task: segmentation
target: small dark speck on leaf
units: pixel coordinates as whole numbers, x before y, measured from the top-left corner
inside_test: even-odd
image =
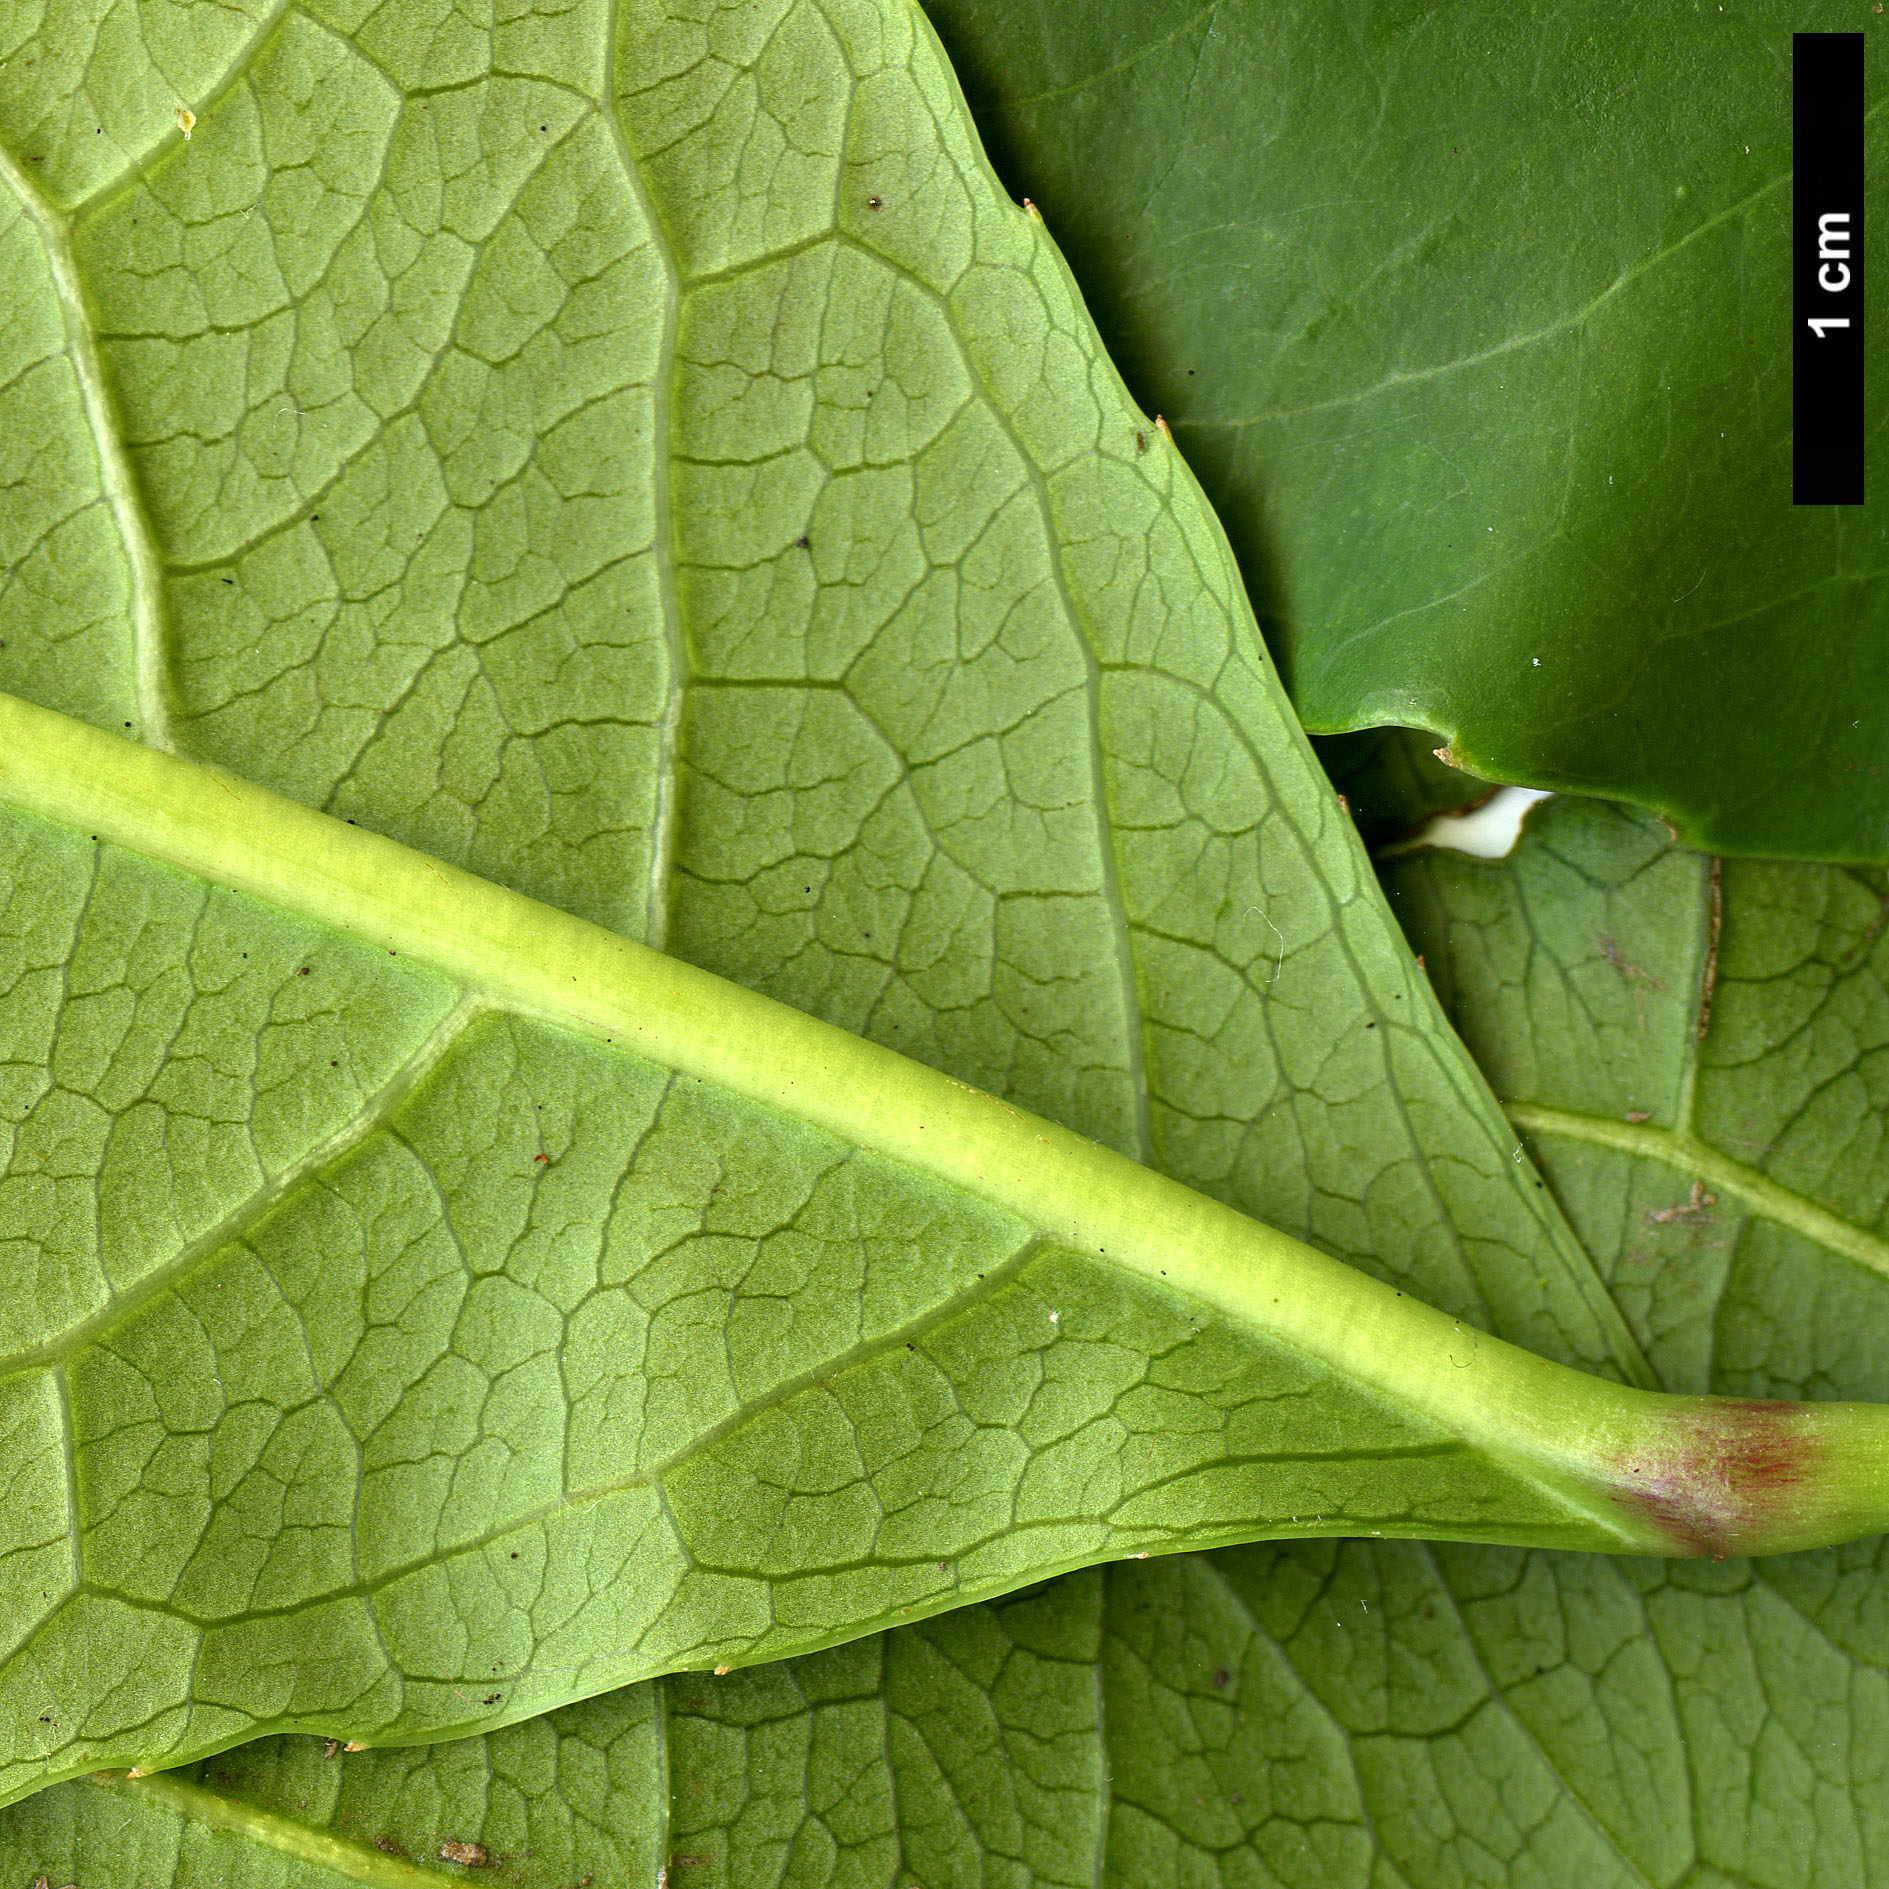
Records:
[[[227,586],[234,586],[234,580],[224,576],[220,581]]]
[[[796,548],[805,549],[810,549],[810,538],[804,534],[795,540]]]
[[[1212,1684],[1217,1688],[1223,1689],[1230,1683],[1230,1674],[1224,1667],[1215,1669],[1211,1676]]]
[[[1146,435],[1143,431],[1137,430],[1135,435],[1137,454],[1142,455],[1146,453],[1147,449]]]
[[[482,1704],[489,1706],[494,1705],[500,1702],[502,1698],[502,1693],[495,1693],[485,1696],[482,1700]]]
[[[870,210],[877,211],[883,209],[884,205],[883,199],[876,195],[867,197],[867,206]]]
[[[391,1836],[383,1835],[375,1838],[375,1847],[383,1853],[404,1856],[407,1852]]]

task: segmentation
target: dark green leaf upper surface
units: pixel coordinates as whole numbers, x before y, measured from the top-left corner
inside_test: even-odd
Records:
[[[1692,843],[1722,851],[1845,860],[1889,858],[1889,616],[1881,478],[1864,509],[1792,507],[1791,33],[1860,31],[1869,37],[1870,163],[1881,168],[1881,16],[1850,6],[1580,5],[1543,12],[1487,2],[1420,16],[1392,3],[1343,8],[1134,0],[935,0],[931,8],[1008,182],[1041,205],[1133,387],[1167,418],[1226,522],[1304,721],[1319,732],[1385,723],[1427,727],[1479,776],[1629,799],[1662,811]],[[1866,435],[1882,439],[1881,388],[1872,388]]]

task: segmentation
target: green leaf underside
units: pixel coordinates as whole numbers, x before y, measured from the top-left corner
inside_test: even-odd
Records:
[[[117,27],[73,30],[77,9],[48,10],[37,70],[18,56],[0,65],[0,117],[27,212],[7,235],[8,337],[23,337],[0,390],[8,442],[39,442],[10,485],[5,682],[18,692],[231,767],[698,959],[1131,1151],[1179,1176],[1554,1354],[1641,1374],[1586,1260],[1519,1169],[1478,1083],[1410,978],[1252,642],[1212,524],[1164,444],[1119,394],[1040,232],[998,203],[922,35],[910,55],[940,130],[898,97],[898,59],[852,96],[845,137],[822,142],[830,88],[805,82],[835,37],[845,62],[886,23],[873,11],[794,9],[718,49],[728,57],[719,90],[697,72],[668,87],[681,111],[651,135],[622,104],[597,114],[605,57],[602,11],[440,26],[397,8],[361,28],[288,13],[254,34],[231,9],[153,61]],[[1649,1673],[1606,1649],[1639,1619],[1632,1565],[1376,1545],[1236,1551],[1130,1565],[1047,1589],[1050,1611],[1092,1610],[1106,1580],[1136,1589],[1178,1633],[1194,1609],[1211,1621],[1203,1646],[1250,1648],[1273,1693],[1230,1692],[1170,1643],[1138,1643],[1148,1676],[1096,1723],[1094,1668],[1070,1641],[1062,1716],[1046,1729],[1039,1673],[1006,1701],[978,1607],[812,1661],[668,1685],[673,1728],[694,1715],[681,1686],[730,1688],[731,1711],[775,1732],[673,1735],[668,1775],[697,1791],[670,1831],[742,1886],[841,1852],[838,1879],[884,1881],[894,1846],[924,1861],[919,1883],[981,1868],[1016,1880],[1093,1880],[1105,1851],[1121,1881],[1174,1879],[1254,1855],[1293,1881],[1307,1853],[1369,1881],[1419,1881],[1436,1853],[1541,1860],[1596,1882],[1624,1856],[1681,1854],[1671,1837],[1646,1837],[1683,1782],[1671,1759],[1651,1794],[1615,1769]],[[197,991],[198,939],[270,916],[251,904],[99,851],[179,895],[87,993],[93,1017],[59,1039],[101,1094],[129,1100],[126,1181],[109,1205],[84,1105],[57,1128],[56,1157],[77,1151],[72,1171],[57,1157],[31,1176],[142,1224],[176,1217],[168,1198],[137,1198],[137,1136],[161,1150],[188,1223],[166,1231],[182,1246],[220,1226],[274,1230],[331,1175],[363,1168],[491,1040],[501,1021],[456,1016],[451,992],[409,966],[391,992],[378,958],[338,1012],[289,979],[352,960],[275,915],[274,981]],[[812,347],[764,299],[743,328],[712,293],[771,245],[812,256],[820,227],[782,241],[777,225],[731,264],[660,302],[650,283],[694,271],[675,125],[745,206],[751,232],[794,193],[770,194],[785,151],[814,158],[852,246],[837,261],[891,254],[902,295],[936,257],[913,257],[886,234],[940,172],[929,138],[944,140],[980,246],[996,246],[1004,340],[1078,415],[1067,437],[1018,420],[1018,382],[993,375],[972,320],[944,293],[973,427],[986,402],[1018,456],[973,478],[910,416],[932,369],[868,295],[832,293]],[[644,1865],[666,1841],[660,1799],[638,1821],[652,1693],[631,1690],[489,1739],[345,1763],[524,1779],[488,1822],[476,1798],[412,1787],[403,1822],[366,1804],[343,1831],[348,1880],[401,1860],[373,1841],[387,1835],[435,1876],[439,1840],[477,1837],[518,1872],[541,1849],[541,1880]],[[84,1783],[62,1785],[8,1814],[29,1875],[131,1880],[125,1803]],[[847,637],[900,652],[906,676],[918,612],[892,541],[909,526],[927,570],[959,573],[951,608],[973,630],[932,667],[951,686],[891,715]],[[791,485],[791,442],[703,527],[738,542],[694,538],[696,466],[738,466],[754,403],[804,401],[817,490],[779,521],[761,504]],[[325,1523],[295,1516],[284,1546],[283,1455],[233,1433],[229,1537],[274,1579]],[[1450,1671],[1432,1709],[1394,1710],[1341,1680],[1383,1594],[1398,1622],[1426,1621],[1418,1658]],[[447,1124],[496,1224],[512,1193],[542,1198],[554,1175],[502,1106]],[[247,1838],[188,1848],[228,1814],[198,1801],[176,1880],[324,1880],[303,1837],[273,1826],[260,1850]],[[965,524],[957,541],[922,504],[957,482],[1019,504],[1016,465],[1048,528],[1008,537]],[[910,1689],[873,1720],[874,1668],[820,1663],[921,1658],[924,1635],[970,1636],[947,1697]],[[1750,1607],[1751,1577],[1728,1568],[1667,1570],[1669,1662],[1701,1632],[1693,1595],[1725,1587],[1724,1608]],[[1028,748],[1064,675],[1041,650],[1086,675],[1087,737]],[[1318,1763],[1295,1774],[1360,1780],[1281,1795],[1270,1728],[1291,1741],[1314,1697]],[[897,386],[899,452],[848,458],[867,391]],[[132,1499],[201,1504],[227,1493],[177,1450]],[[1134,1804],[1104,1805],[1095,1778],[1123,1768],[1123,1722],[1174,1728],[1141,1748]],[[1779,1856],[1859,1849],[1840,1815],[1804,1835],[1766,1798]],[[909,446],[936,482],[913,477],[904,524],[859,502]],[[1250,1609],[1265,1595],[1359,1588],[1358,1620]],[[1112,528],[1089,567],[1059,568],[1047,548],[1100,516]],[[1080,450],[1139,480],[1073,507]],[[865,1699],[863,1717],[900,1733],[795,1712],[794,1695]],[[1529,1803],[1560,1807],[1515,1821],[1464,1776],[1510,1780]],[[625,197],[655,212],[659,270],[626,241]],[[1741,1696],[1713,1677],[1686,1721],[1695,1740]],[[624,1796],[610,1799],[586,1754],[621,1733]],[[561,1256],[530,1212],[521,1255],[549,1278]],[[765,661],[729,661],[723,623],[766,634]],[[1047,1738],[1069,1765],[1049,1808],[1035,1790]],[[49,1823],[94,1815],[90,1849],[61,1850]],[[472,1175],[478,1156],[512,1150],[537,1176]],[[671,154],[667,178],[586,149]],[[559,1069],[563,1122],[574,1134],[589,1098]],[[1548,1684],[1530,1692],[1516,1646],[1549,1651]],[[192,1124],[240,1121],[253,1161]],[[1607,1631],[1553,1650],[1567,1621],[1600,1613]],[[530,104],[565,87],[561,144]],[[299,1768],[281,1764],[291,1825],[308,1812]],[[1203,1783],[1197,1720],[1228,1779],[1217,1793]],[[143,1826],[155,1880],[178,1826]],[[847,1822],[847,1798],[876,1790],[874,1832]],[[1159,638],[1133,647],[1134,577]],[[1429,1766],[1441,1793],[1420,1815],[1408,1781]],[[1469,1730],[1472,1762],[1452,1765],[1446,1726]],[[199,117],[186,148],[172,115],[175,92]],[[1708,1829],[1715,1866],[1734,1869],[1736,1843]],[[418,1423],[464,1414],[454,1386]],[[334,135],[358,95],[384,108]],[[1776,1738],[1799,1738],[1792,1705],[1771,1713]],[[1124,676],[1159,698],[1139,721]],[[834,257],[816,257],[815,284],[832,292]],[[648,374],[646,429],[638,432],[637,375]],[[32,1714],[35,1752],[58,1712]],[[568,1722],[570,1764],[547,1770]],[[120,186],[128,158],[152,187]]]
[[[1791,505],[1791,33],[1867,33],[1869,163],[1884,163],[1880,15],[1848,4],[1519,8],[1488,0],[1416,17],[1399,4],[1223,6],[1179,0],[931,0],[1003,176],[1043,208],[1129,381],[1165,415],[1226,523],[1306,725],[1322,732],[1384,723],[1428,727],[1476,774],[1656,806],[1694,843],[1719,851],[1842,860],[1889,859],[1889,619],[1880,488],[1860,510]],[[1865,432],[1883,437],[1882,390],[1871,384]]]
[[[1635,1394],[1525,1355],[1084,1139],[831,1026],[250,785],[0,698],[0,799],[73,812],[96,833],[0,814],[10,884],[8,1036],[24,1099],[8,1186],[39,1293],[9,1306],[5,1418],[16,1456],[4,1567],[14,1641],[0,1687],[31,1732],[11,1786],[108,1761],[190,1753],[281,1723],[386,1740],[516,1717],[651,1671],[778,1656],[1104,1557],[1277,1533],[1404,1534],[1656,1551],[1667,1538],[1577,1479],[1586,1424],[1605,1462]],[[247,1190],[236,1214],[211,1217],[218,1180]]]
[[[812,1881],[853,1889],[984,1882],[1011,1885],[1282,1884],[1359,1889],[1472,1881],[1598,1885],[1773,1883],[1836,1889],[1880,1883],[1887,1831],[1875,1779],[1884,1670],[1867,1600],[1880,1578],[1873,1552],[1755,1564],[1665,1563],[1395,1543],[1274,1543],[1087,1571],[1005,1602],[973,1607],[805,1658],[723,1676],[688,1675],[623,1690],[475,1740],[324,1757],[319,1739],[272,1738],[143,1782],[77,1781],[42,1792],[0,1815],[0,1862],[22,1880],[330,1889],[330,1884],[494,1880],[536,1889],[655,1880],[657,1858],[688,1889],[760,1889]],[[466,1871],[438,1857],[442,1842],[479,1843],[489,1863]]]
[[[151,1883],[385,1881],[403,1853],[438,1880],[467,1873],[437,1859],[441,1841],[478,1841],[497,1879],[529,1885],[652,1879],[657,1857],[677,1884],[1154,1883],[1357,1885],[1494,1882],[1875,1885],[1889,1850],[1875,1768],[1889,1679],[1880,1542],[1757,1563],[1652,1563],[1411,1543],[1275,1544],[1119,1565],[778,1666],[656,1681],[464,1743],[324,1758],[317,1739],[266,1740],[148,1784],[72,1783],[38,1795],[0,1820],[0,1858],[23,1879],[121,1872],[130,1827]],[[1824,869],[1727,864],[1712,1030],[1697,1054],[1694,969],[1710,942],[1710,869],[1628,814],[1561,803],[1534,813],[1511,861],[1406,857],[1392,886],[1449,1002],[1508,1091],[1595,1123],[1650,1103],[1648,1133],[1725,1120],[1752,1095],[1803,1097],[1830,1083],[1839,1041],[1880,1041],[1885,969],[1879,881]],[[1692,1161],[1672,1157],[1622,1239],[1617,1201],[1586,1140],[1553,1168],[1577,1213],[1597,1199],[1596,1250],[1623,1254],[1615,1285],[1670,1384],[1776,1394],[1872,1391],[1867,1335],[1882,1328],[1880,1277],[1841,1254],[1776,1268],[1728,1198],[1691,1210]],[[1806,1326],[1774,1293],[1792,1282],[1837,1311],[1808,1327],[1814,1355],[1781,1366],[1767,1347]],[[1804,1027],[1755,1029],[1749,1007],[1783,1001]],[[1763,1090],[1721,1090],[1747,1079],[1754,1034],[1770,1046]],[[1687,1064],[1695,1064],[1693,1116],[1679,1110]],[[340,1843],[328,1874],[310,1831]],[[1830,1210],[1829,1192],[1807,1183],[1798,1199]],[[255,1815],[261,1835],[218,1834]]]
[[[96,569],[137,638],[113,660],[66,660],[77,617],[44,601],[0,649],[0,687],[192,753],[753,986],[1073,1127],[1550,1356],[1646,1380],[1584,1253],[1513,1163],[1507,1130],[1432,1007],[1267,666],[1218,529],[1165,440],[1126,399],[1040,226],[999,196],[924,24],[903,5],[772,0],[690,20],[630,7],[616,25],[596,2],[458,37],[420,16],[289,11],[242,35],[234,13],[162,67],[197,112],[192,138],[139,117],[141,169],[123,181],[79,94],[68,127],[26,141],[14,327],[46,350],[25,381],[59,390],[71,458],[98,432],[125,554]],[[63,466],[28,483],[65,507],[84,480]],[[94,361],[110,392],[93,400],[67,360]]]
[[[1,278],[20,353],[0,393],[9,438],[37,428],[50,450],[21,480],[6,681],[51,706],[221,760],[256,778],[913,1052],[1553,1356],[1646,1375],[1585,1258],[1443,1028],[1266,666],[1218,531],[1162,436],[1124,399],[1039,225],[997,195],[935,47],[909,12],[805,3],[719,14],[707,28],[632,7],[616,22],[600,6],[461,35],[400,14],[224,14],[169,59],[114,43],[123,81],[25,121],[17,94],[9,180],[22,204]],[[186,1587],[230,1650],[191,1738],[311,1712],[339,1730],[464,1721],[449,1684],[395,1703],[356,1603],[331,1595],[370,1474],[388,1493],[375,1579],[492,1530],[491,1503],[569,1532],[592,1524],[559,1506],[570,1395],[554,1355],[595,1202],[631,1165],[620,1144],[588,1166],[573,1137],[587,1120],[661,1136],[661,1106],[706,1110],[691,1132],[719,1150],[750,1122],[498,1017],[470,1018],[458,991],[220,897],[70,833],[21,881],[18,1232],[45,1303],[23,1309],[16,1424],[41,1443],[20,1623],[111,1643],[79,1614],[161,1606]],[[841,1358],[866,1375],[911,1359],[951,1297],[978,1284],[998,1324],[1038,1299],[1017,1355],[1091,1317],[1024,1229],[976,1215],[950,1225],[951,1267],[909,1265],[868,1331],[864,1310],[786,1305],[784,1285],[755,1314],[758,1377],[701,1357],[662,1380],[625,1368],[656,1461],[698,1415],[709,1428]],[[122,1640],[102,1715],[29,1745],[71,1764],[156,1753],[176,1732],[184,1627]],[[808,1603],[801,1641],[949,1601],[965,1578],[929,1536],[909,1571],[857,1567],[829,1516],[818,1529],[848,1581],[885,1591]],[[857,1180],[823,1143],[784,1150],[745,1210],[821,1221]],[[72,1499],[52,1464],[64,1425],[85,1450],[83,1525],[112,1537],[110,1586],[59,1608]],[[412,1377],[345,1419],[333,1399],[351,1319]],[[1086,1487],[1005,1580],[1114,1550]],[[290,1339],[339,1239],[363,1297],[322,1345]],[[655,1628],[559,1629],[591,1642],[568,1659],[536,1649],[552,1698],[606,1683],[570,1674]],[[716,1292],[758,1221],[702,1226],[692,1253]],[[325,1667],[293,1635],[311,1607],[357,1608]],[[459,1175],[501,1250],[461,1256],[449,1190]],[[226,1420],[202,1373],[288,1373]],[[724,1347],[722,1308],[680,1309],[659,1342]],[[1251,1533],[1250,1491],[1222,1488],[1186,1525]],[[58,1333],[86,1345],[67,1411],[45,1401]],[[1182,1313],[1140,1301],[1131,1317],[1167,1318],[1159,1344],[1210,1360]],[[867,1206],[904,1223],[943,1213],[919,1194],[869,1187]],[[718,1172],[688,1166],[688,1213],[714,1218]],[[195,101],[192,137],[149,101],[172,85]],[[254,1243],[303,1254],[287,1291]],[[645,1340],[642,1309],[592,1351]],[[701,1658],[721,1627],[676,1626]]]

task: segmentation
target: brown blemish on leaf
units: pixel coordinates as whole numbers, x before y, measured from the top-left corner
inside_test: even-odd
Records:
[[[1687,1203],[1648,1212],[1646,1219],[1649,1225],[1674,1224],[1697,1226],[1710,1224],[1714,1217],[1711,1210],[1716,1204],[1717,1196],[1705,1189],[1703,1181],[1694,1179]]]
[[[1750,1551],[1754,1542],[1777,1535],[1793,1506],[1792,1497],[1814,1469],[1822,1447],[1803,1422],[1804,1406],[1778,1400],[1690,1399],[1687,1414],[1674,1416],[1661,1441],[1612,1461],[1614,1501],[1658,1532],[1674,1555],[1715,1558]]]
[[[1642,987],[1660,991],[1665,987],[1658,978],[1622,954],[1610,933],[1596,933],[1595,944],[1603,958],[1632,990],[1637,1022],[1642,1033],[1646,1027]]]
[[[441,1843],[439,1853],[441,1859],[450,1861],[469,1867],[486,1867],[490,1860],[488,1853],[482,1845],[471,1842],[447,1840]]]
[[[1701,983],[1701,994],[1696,1030],[1696,1040],[1703,1041],[1707,1034],[1711,1018],[1722,921],[1722,884],[1723,860],[1715,855],[1711,861],[1709,884],[1710,898],[1708,943]]]

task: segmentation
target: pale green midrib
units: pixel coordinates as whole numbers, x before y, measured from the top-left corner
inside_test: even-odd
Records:
[[[168,1810],[194,1823],[250,1839],[284,1855],[378,1889],[433,1889],[467,1880],[464,1876],[426,1867],[221,1794],[162,1772],[135,1778],[119,1773],[88,1773],[84,1781],[92,1786]]]
[[[1757,1214],[1884,1277],[1889,1277],[1889,1239],[1872,1234],[1686,1132],[1607,1119],[1535,1104],[1517,1103],[1508,1105],[1509,1118],[1528,1133],[1553,1135],[1664,1163],[1740,1200]]]
[[[1154,1171],[892,1051],[578,918],[215,769],[124,740],[15,697],[0,695],[0,798],[63,826],[98,835],[421,962],[517,1012],[624,1048],[886,1155],[1018,1215],[1043,1237],[1167,1286],[1421,1414],[1535,1481],[1593,1526],[1596,1546],[1645,1546],[1649,1538],[1579,1472],[1580,1443],[1613,1447],[1642,1420],[1636,1394],[1483,1337],[1473,1383],[1449,1361],[1455,1320]]]
[[[153,534],[118,428],[71,244],[71,221],[48,204],[4,147],[0,145],[0,176],[37,230],[66,331],[67,353],[98,462],[101,492],[125,554],[133,647],[134,693],[143,741],[163,749],[173,745],[165,667],[165,622],[161,569]]]
[[[217,1249],[237,1239],[305,1179],[337,1161],[379,1128],[437,1065],[473,1018],[489,1006],[477,994],[463,995],[413,1052],[343,1125],[286,1166],[216,1222],[184,1244],[172,1257],[109,1297],[105,1305],[39,1345],[0,1357],[0,1371],[8,1372],[50,1365],[65,1366],[100,1333],[123,1322],[131,1313],[169,1289]]]

